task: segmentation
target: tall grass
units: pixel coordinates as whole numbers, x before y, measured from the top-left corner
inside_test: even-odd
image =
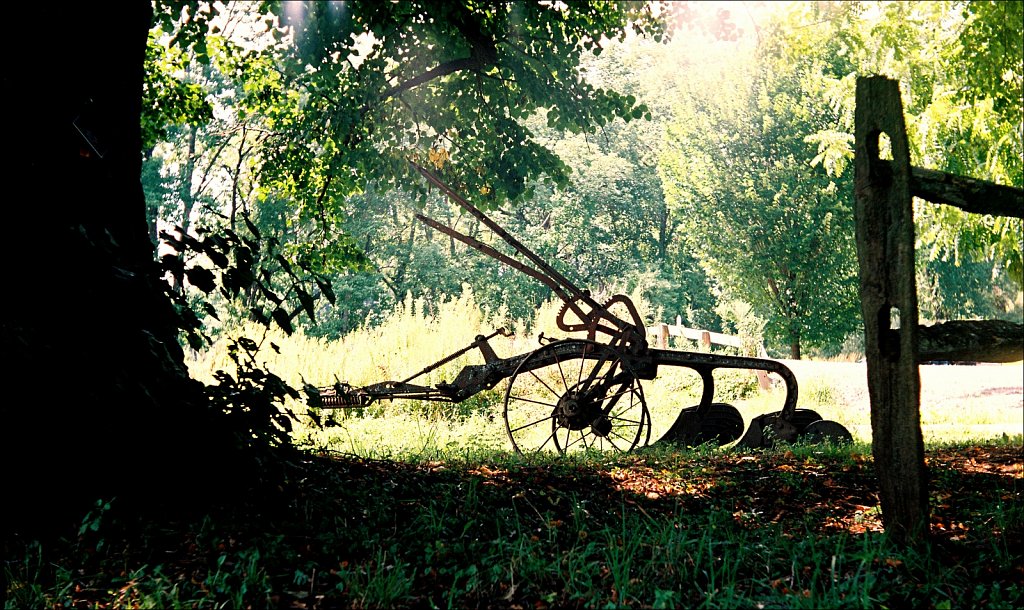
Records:
[[[404,381],[445,357],[471,344],[477,335],[486,335],[503,326],[514,333],[512,337],[496,336],[489,341],[499,358],[524,354],[540,347],[539,337],[560,338],[566,335],[554,324],[561,301],[551,301],[538,308],[532,321],[513,321],[483,312],[468,289],[462,296],[434,304],[407,298],[377,326],[361,328],[335,342],[253,326],[238,329],[234,332],[262,342],[260,362],[295,388],[307,383],[320,387],[343,381],[358,387],[384,381]],[[512,449],[506,436],[502,412],[505,382],[458,404],[410,400],[379,401],[363,409],[334,412],[338,425],[321,429],[311,425],[303,415],[307,407],[297,401],[286,404],[299,418],[292,437],[303,445],[373,457],[428,457],[474,449]],[[921,420],[927,443],[996,439],[1024,434],[1020,411],[1005,406],[1013,401],[1012,387],[996,388],[1009,393],[1002,402],[943,394],[935,379],[980,372],[972,367],[946,367],[942,370],[923,370]],[[863,364],[849,362],[793,363],[799,383],[798,407],[811,409],[850,428],[858,442],[870,442],[870,415]],[[643,381],[644,398],[652,414],[652,441],[659,438],[672,426],[680,409],[698,404],[702,386],[700,379],[691,369],[662,366],[657,379]],[[732,403],[748,422],[756,415],[781,410],[785,396],[784,385],[768,390],[760,389],[753,371],[720,369],[715,372],[716,387],[715,400]],[[226,339],[189,361],[191,373],[200,380],[211,380],[216,369],[230,369]],[[479,350],[473,350],[410,381],[427,387],[453,380],[465,365],[483,363]],[[1005,375],[1012,368],[992,367],[983,370]]]

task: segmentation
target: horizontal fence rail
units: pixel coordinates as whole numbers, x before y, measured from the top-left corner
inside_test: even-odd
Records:
[[[662,349],[668,349],[669,337],[679,337],[698,342],[705,347],[717,345],[742,349],[753,341],[739,336],[731,335],[683,326],[681,322],[681,317],[677,316],[675,325],[660,323],[646,327],[647,335],[656,337],[656,347]],[[760,387],[766,390],[771,388],[772,384],[768,374],[762,370],[754,370]],[[768,358],[767,353],[762,342],[756,341],[757,357],[762,358]]]

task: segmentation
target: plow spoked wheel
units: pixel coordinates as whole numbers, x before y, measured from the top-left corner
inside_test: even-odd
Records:
[[[525,358],[510,378],[505,400],[504,415],[508,435],[515,450],[521,454],[547,450],[563,453],[590,449],[628,451],[649,440],[651,420],[641,386],[632,369],[622,358],[619,351],[607,345],[591,341],[568,340],[545,345]]]

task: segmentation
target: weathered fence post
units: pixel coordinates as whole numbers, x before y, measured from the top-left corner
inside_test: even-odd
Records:
[[[873,456],[879,484],[883,524],[896,541],[910,543],[926,532],[929,522],[927,480],[919,407],[920,385],[917,357],[918,312],[914,262],[914,228],[910,186],[911,168],[898,82],[882,77],[857,79],[855,123],[855,203],[856,237],[860,275],[860,293],[865,333],[865,352],[870,400]],[[891,144],[892,162],[880,160],[880,135],[886,133]]]
[[[663,349],[667,349],[669,345],[669,328],[667,324],[661,323],[658,328],[658,334],[657,347]]]

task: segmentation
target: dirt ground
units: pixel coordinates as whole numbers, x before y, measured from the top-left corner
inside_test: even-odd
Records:
[[[920,366],[922,406],[953,406],[966,400],[983,399],[1009,407],[1024,408],[1024,363],[1006,364],[942,365],[931,364]],[[869,402],[867,388],[866,365],[862,362],[837,362],[798,360],[781,360],[784,364],[792,370],[798,379],[828,379],[839,389],[845,401],[851,406],[867,406]]]

